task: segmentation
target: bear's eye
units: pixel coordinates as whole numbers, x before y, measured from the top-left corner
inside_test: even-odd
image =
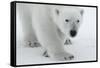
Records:
[[[69,20],[67,19],[64,21],[69,22]]]
[[[78,23],[81,21],[77,20],[77,24]]]

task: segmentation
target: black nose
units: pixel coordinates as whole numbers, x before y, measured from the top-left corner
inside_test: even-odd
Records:
[[[77,34],[76,30],[71,30],[70,33],[71,37],[77,36],[75,35]]]

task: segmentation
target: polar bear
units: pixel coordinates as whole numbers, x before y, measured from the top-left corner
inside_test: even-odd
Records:
[[[25,41],[24,43],[31,46],[32,45],[38,45],[36,44],[40,45],[46,49],[46,52],[44,52],[44,55],[56,60],[62,60],[60,61],[70,60],[74,58],[75,57],[71,54],[67,52],[66,51],[64,47],[65,42],[67,43],[71,43],[70,38],[69,40],[70,36],[72,38],[76,36],[78,32],[78,30],[82,22],[83,13],[83,9],[71,6],[66,6],[50,5],[34,4],[17,4],[17,13],[22,25],[24,36],[24,41]]]

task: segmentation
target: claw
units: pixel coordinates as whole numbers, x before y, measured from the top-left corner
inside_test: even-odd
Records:
[[[72,44],[70,39],[69,39],[65,41],[64,45]]]
[[[71,61],[74,57],[75,56],[73,56],[68,57],[70,58]]]
[[[43,54],[43,56],[48,57],[50,56],[48,54],[46,50]]]

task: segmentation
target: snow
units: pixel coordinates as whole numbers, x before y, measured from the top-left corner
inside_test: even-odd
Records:
[[[17,58],[16,56],[17,61],[17,65],[22,65],[35,64],[39,64],[52,63],[56,63],[67,62],[65,63],[69,62],[88,61],[96,60],[96,8],[86,7],[82,7],[84,10],[84,17],[82,26],[81,26],[78,34],[77,37],[72,39],[72,45],[65,45],[66,51],[74,55],[76,57],[72,60],[64,61],[57,61],[53,60],[50,58],[44,57],[43,54],[45,50],[41,47],[33,47],[35,48],[29,47],[24,47],[21,43],[20,45],[21,35],[22,37],[21,32],[21,26],[17,17],[17,49],[16,47],[17,52],[16,50]]]

